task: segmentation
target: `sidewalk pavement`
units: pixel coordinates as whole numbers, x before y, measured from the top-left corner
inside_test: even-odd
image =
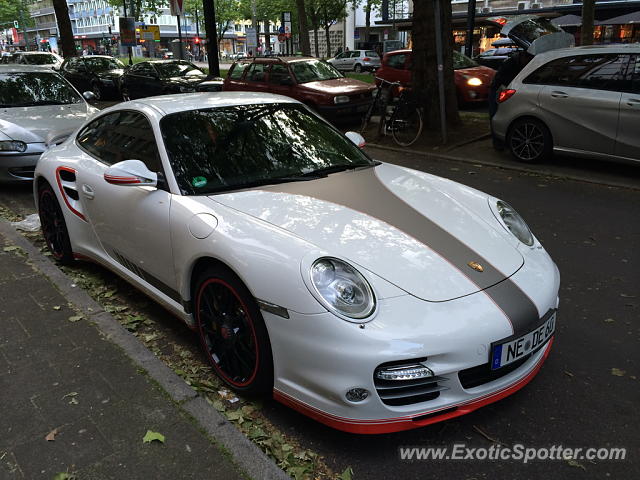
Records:
[[[84,293],[71,285],[66,276],[5,222],[0,221],[0,384],[0,479],[52,479],[60,472],[74,473],[77,479],[195,479],[286,478],[283,472],[159,360]],[[165,442],[142,443],[148,430],[165,435]]]

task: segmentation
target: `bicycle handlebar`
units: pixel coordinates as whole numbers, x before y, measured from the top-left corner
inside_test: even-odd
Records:
[[[399,86],[401,85],[401,82],[391,82],[379,77],[374,77],[375,79],[380,81],[382,83],[386,83],[390,85],[394,85]]]

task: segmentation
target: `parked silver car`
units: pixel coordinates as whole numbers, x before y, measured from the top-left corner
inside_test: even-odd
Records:
[[[49,147],[61,143],[91,115],[99,110],[87,104],[85,99],[62,77],[46,66],[8,65],[0,65],[0,182],[32,181],[35,167],[40,156]],[[92,92],[85,92],[86,98],[93,98]]]
[[[381,57],[373,50],[353,50],[340,53],[333,58],[328,60],[328,62],[337,69],[343,71],[354,71],[358,73],[365,71],[374,71],[381,66]]]
[[[570,48],[548,51],[535,56],[498,97],[498,111],[493,118],[493,131],[498,140],[503,141],[516,159],[525,162],[541,161],[555,151],[585,157],[640,161],[640,44],[629,44]]]

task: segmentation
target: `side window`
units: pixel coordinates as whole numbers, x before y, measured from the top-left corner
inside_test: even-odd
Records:
[[[251,63],[236,63],[234,67],[231,71],[229,75],[231,79],[239,80],[241,79],[243,74],[247,68],[250,64]]]
[[[390,55],[388,58],[387,65],[392,68],[399,69],[404,69],[405,62],[406,58],[406,55],[402,54],[397,54],[399,55]]]
[[[632,83],[632,92],[640,94],[640,55],[636,55],[634,63],[633,61],[631,67]]]
[[[154,76],[155,72],[154,67],[148,63],[144,62],[142,62],[136,65],[134,73],[137,75],[149,77]]]
[[[269,75],[269,82],[271,83],[280,84],[283,78],[290,77],[288,69],[285,65],[281,64],[272,64]]]
[[[625,90],[625,75],[629,60],[629,55],[608,54],[610,55],[585,55],[561,58],[552,61],[544,65],[527,77],[523,83],[576,87],[607,90]]]
[[[346,57],[348,55],[345,53],[341,53],[335,56],[336,59],[342,59]]]
[[[265,66],[269,66],[261,63],[253,63],[250,67],[247,74],[246,80],[254,82],[261,82],[265,80]]]
[[[112,165],[121,161],[132,159],[141,160],[152,171],[157,172],[162,170],[155,139],[150,123],[141,113],[129,111],[123,111],[109,114],[99,118],[85,127],[78,135],[77,140],[78,145],[100,161],[108,165]]]

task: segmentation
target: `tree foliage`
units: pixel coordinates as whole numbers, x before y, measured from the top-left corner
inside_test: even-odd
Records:
[[[3,25],[2,28],[11,27],[10,23],[17,21],[19,22],[19,29],[32,26],[34,22],[29,13],[28,7],[31,1],[23,0],[0,0],[0,23],[6,23],[10,25]]]
[[[145,15],[153,15],[157,16],[161,14],[161,8],[168,8],[169,4],[168,0],[126,0],[127,10],[127,16],[132,17],[137,21],[142,21]],[[123,8],[123,0],[106,0],[109,5],[116,8]]]

